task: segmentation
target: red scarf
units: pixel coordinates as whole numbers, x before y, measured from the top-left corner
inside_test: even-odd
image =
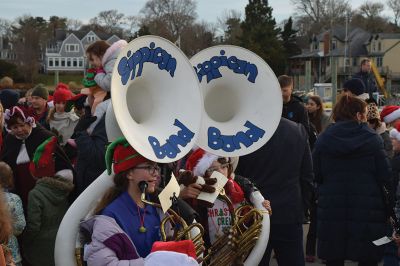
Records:
[[[236,204],[242,202],[244,199],[244,193],[242,189],[237,182],[236,182],[230,177],[224,188],[228,197],[229,197],[233,204]]]

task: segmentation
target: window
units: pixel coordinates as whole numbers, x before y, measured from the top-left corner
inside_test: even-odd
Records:
[[[336,46],[337,44],[335,39],[333,42],[332,40],[332,45],[331,50],[335,50],[336,48]]]
[[[71,58],[67,58],[67,67],[71,67]]]
[[[382,47],[381,48],[381,43],[379,41],[378,46],[378,51],[381,51]]]
[[[316,41],[314,44],[314,50],[317,50],[318,48],[318,43]]]
[[[77,58],[73,58],[73,67],[77,67]]]
[[[53,67],[53,58],[48,58],[48,65],[49,67]]]
[[[374,41],[372,44],[372,51],[376,51],[376,44]]]
[[[83,60],[81,57],[78,62],[79,67],[83,67]]]
[[[61,66],[64,67],[65,67],[65,58],[61,58]]]
[[[95,40],[95,36],[91,35],[89,35],[87,39],[88,39],[88,42],[94,42]]]
[[[382,67],[383,63],[383,58],[381,57],[377,57],[377,67]]]
[[[55,67],[58,67],[59,65],[59,58],[54,58],[55,61],[54,62]]]
[[[77,44],[66,44],[66,52],[79,52],[79,45]]]
[[[324,98],[331,98],[332,96],[332,88],[330,87],[326,87],[324,90]]]

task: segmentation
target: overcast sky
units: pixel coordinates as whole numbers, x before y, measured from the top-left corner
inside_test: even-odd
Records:
[[[41,16],[47,19],[52,15],[77,19],[86,22],[91,18],[95,17],[99,12],[107,10],[116,9],[126,15],[138,15],[147,0],[61,0],[0,0],[0,17],[12,20],[19,16],[26,14],[34,16]],[[197,0],[197,11],[199,20],[203,20],[209,22],[216,22],[218,17],[226,10],[233,9],[239,11],[244,15],[244,10],[249,0]],[[290,0],[270,0],[269,3],[273,8],[273,14],[278,23],[286,19],[295,12]],[[357,8],[362,3],[366,0],[351,0],[350,2],[353,8]]]

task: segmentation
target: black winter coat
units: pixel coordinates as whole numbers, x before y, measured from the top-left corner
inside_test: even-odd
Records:
[[[387,221],[382,191],[382,185],[390,188],[391,176],[390,165],[383,147],[382,139],[364,123],[360,124],[356,121],[340,121],[331,125],[321,134],[316,143],[313,154],[314,164],[314,171],[316,180],[319,184],[317,236],[318,240],[318,256],[323,259],[348,259],[356,261],[379,261],[383,254],[383,247],[374,246],[373,241],[386,235]]]
[[[75,140],[77,145],[78,152],[76,166],[76,178],[74,183],[76,187],[76,197],[80,195],[95,179],[103,173],[106,168],[105,161],[106,144],[108,143],[105,125],[105,113],[99,122],[94,129],[90,136],[85,130],[78,133]]]
[[[308,137],[303,126],[295,123],[282,117],[280,123],[271,139],[262,147],[251,154],[240,157],[238,166],[235,172],[239,175],[248,177],[256,186],[265,198],[270,201],[273,212],[270,218],[272,224],[298,224],[303,222],[303,218],[304,210],[308,208],[311,198],[313,188],[312,184],[313,178],[311,155],[307,139]]]

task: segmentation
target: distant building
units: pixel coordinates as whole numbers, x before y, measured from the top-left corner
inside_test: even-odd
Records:
[[[121,39],[118,36],[110,34],[96,33],[92,31],[86,32],[81,31],[69,32],[62,30],[57,30],[54,39],[50,41],[46,49],[43,65],[45,73],[58,70],[59,71],[66,71],[75,72],[80,71],[84,72],[87,67],[87,62],[85,52],[86,48],[92,43],[98,40],[104,40],[111,44]]]
[[[400,38],[400,33],[395,33],[391,34],[385,33],[371,33],[361,29],[349,27],[347,30],[347,39],[346,36],[346,28],[343,26],[338,26],[330,30],[321,33],[313,37],[310,41],[310,48],[297,55],[290,58],[290,73],[295,79],[295,88],[299,90],[309,90],[313,88],[306,88],[306,61],[311,62],[311,83],[318,83],[331,82],[331,58],[336,58],[337,66],[337,80],[338,88],[340,88],[344,81],[360,70],[360,64],[362,59],[366,57],[370,58],[377,67],[380,74],[386,81],[386,89],[394,89],[399,88],[400,74]]]

